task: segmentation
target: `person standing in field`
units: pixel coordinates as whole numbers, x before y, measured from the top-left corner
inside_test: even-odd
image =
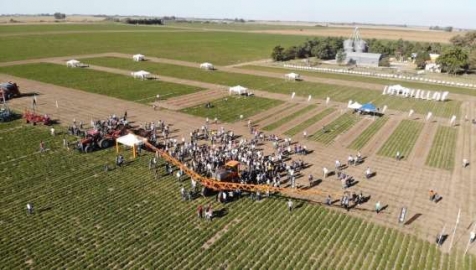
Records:
[[[287,205],[290,213],[291,211],[292,213],[293,207],[293,203],[291,199],[289,199],[287,203]]]
[[[381,210],[381,205],[380,201],[377,201],[376,205],[375,206],[375,207],[376,212],[378,215]]]
[[[199,205],[197,210],[198,218],[201,219],[203,218],[203,209],[202,205]]]

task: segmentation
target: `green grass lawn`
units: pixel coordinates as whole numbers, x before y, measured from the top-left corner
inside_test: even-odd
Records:
[[[135,80],[131,77],[83,68],[66,68],[65,66],[54,64],[40,63],[42,64],[32,64],[7,67],[0,67],[0,73],[7,73],[15,76],[22,77],[43,82],[100,94],[146,104],[154,101],[157,94],[165,99],[204,90],[196,87],[152,80],[143,81],[139,80]]]
[[[350,144],[348,148],[356,150],[360,150],[361,149],[366,145],[388,120],[390,118],[383,116],[385,117],[380,117],[378,118],[368,127]]]
[[[337,74],[321,72],[317,72],[293,69],[276,67],[261,66],[251,65],[237,67],[241,69],[264,71],[280,73],[289,72],[287,71],[291,70],[298,73],[301,75],[308,77],[325,78],[341,80],[361,82],[379,84],[386,85],[390,85],[399,84],[405,87],[416,89],[428,90],[435,91],[447,91],[451,93],[462,94],[467,95],[476,96],[476,90],[472,89],[456,87],[431,84],[420,82],[409,82],[401,80],[396,80],[381,78],[377,78],[347,74]],[[383,85],[382,88],[383,91]]]
[[[279,105],[284,102],[278,100],[265,98],[252,96],[251,97],[239,96],[230,96],[225,98],[219,99],[211,102],[213,106],[212,108],[206,108],[203,104],[196,106],[183,109],[181,111],[185,113],[201,117],[205,119],[207,117],[211,120],[217,118],[221,122],[235,122],[240,120],[240,115],[242,115],[244,120],[258,113]]]
[[[469,269],[474,257],[455,248],[450,255],[442,253],[434,244],[396,230],[322,206],[305,202],[291,214],[286,210],[286,200],[282,198],[263,199],[259,204],[246,196],[239,200],[223,205],[215,202],[215,197],[199,198],[192,201],[181,201],[179,191],[181,184],[172,176],[165,176],[164,166],[160,160],[161,178],[156,181],[147,167],[151,154],[146,153],[133,161],[128,151],[122,152],[130,163],[124,167],[105,172],[102,167],[107,163],[112,167],[116,153],[113,148],[86,154],[68,151],[62,147],[62,136],[51,137],[47,127],[24,126],[19,119],[14,129],[0,125],[0,170],[2,174],[0,181],[0,220],[2,234],[0,264],[6,269],[83,269],[87,268],[104,269],[116,268],[181,269],[220,269],[224,267],[234,269],[371,269],[371,263],[377,269],[457,269]],[[225,214],[209,223],[196,217],[197,205],[209,205],[216,211],[223,210]],[[49,151],[38,154],[38,142],[44,140]],[[33,203],[35,210],[33,216],[26,213],[26,203]],[[182,183],[188,189],[191,183],[187,180]],[[327,255],[330,249],[335,256]]]
[[[239,63],[268,58],[273,47],[279,44],[286,46],[303,42],[306,38],[302,36],[293,36],[235,32],[215,32],[184,31],[174,32],[145,30],[145,32],[127,32],[121,33],[111,32],[56,34],[9,36],[0,36],[0,43],[2,47],[0,54],[1,62],[47,57],[114,52],[133,54],[141,53],[147,56],[163,57],[195,62],[211,62],[217,65],[225,65]],[[89,31],[85,25],[83,31]],[[122,25],[119,30],[123,29]]]
[[[403,160],[407,159],[411,152],[417,140],[419,135],[423,129],[424,123],[408,120],[403,120],[396,129],[379,150],[377,154],[383,156],[391,157],[395,157],[397,152],[400,152]]]
[[[315,98],[324,99],[329,96],[332,100],[346,103],[350,100],[355,100],[363,103],[372,102],[377,106],[382,108],[385,104],[390,109],[402,111],[408,111],[412,109],[417,113],[426,114],[430,111],[436,116],[446,117],[449,118],[453,115],[460,116],[460,111],[461,101],[436,102],[413,99],[404,99],[387,95],[381,95],[382,92],[346,86],[306,82],[291,82],[275,78],[265,77],[252,75],[228,73],[217,70],[212,72],[203,70],[196,68],[167,64],[148,62],[134,62],[129,59],[106,57],[106,58],[82,59],[86,63],[102,66],[118,68],[128,70],[136,70],[143,69],[161,75],[218,84],[231,86],[239,84],[253,89],[289,95],[294,92],[299,96],[306,96],[311,95]]]
[[[287,135],[293,136],[299,133],[299,132],[303,132],[305,129],[318,122],[325,117],[335,111],[335,109],[333,108],[326,108],[324,111],[320,112],[308,119],[302,122],[296,126],[283,133]]]
[[[268,125],[263,127],[263,130],[270,131],[275,129],[287,123],[312,110],[316,109],[317,106],[315,105],[309,105],[294,113],[292,113],[292,114],[282,118],[279,120],[272,123]]]
[[[326,132],[324,132],[324,129],[320,129],[320,130],[310,136],[310,139],[325,144],[329,144],[339,135],[350,129],[354,125],[361,120],[361,116],[349,113],[345,113],[340,116],[332,122],[326,126]]]
[[[168,30],[174,30],[163,26],[147,26],[133,25],[114,23],[101,22],[99,23],[77,24],[72,23],[68,23],[62,24],[63,23],[53,24],[18,24],[0,25],[0,34],[8,33],[27,34],[40,32],[45,33],[49,32],[66,31],[118,31],[129,30],[133,31],[138,30],[142,31],[147,30],[153,31]]]
[[[457,137],[457,129],[453,127],[438,126],[437,132],[433,141],[431,149],[426,160],[426,165],[433,167],[440,168],[448,170],[452,170],[454,168]]]

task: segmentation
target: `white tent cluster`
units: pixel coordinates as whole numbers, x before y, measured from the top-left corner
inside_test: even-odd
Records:
[[[392,95],[407,98],[412,98],[428,100],[441,101],[445,101],[448,99],[449,91],[441,92],[435,91],[433,92],[428,90],[412,89],[404,87],[400,85],[391,85],[389,86],[385,86],[384,91],[383,89],[382,95]]]
[[[139,79],[144,80],[150,78],[151,78],[151,73],[143,70],[142,70],[135,72],[131,72],[132,77],[135,79]]]
[[[78,67],[83,67],[87,66],[87,65],[80,62],[80,61],[73,59],[66,61],[66,66],[69,67],[73,68]]]
[[[138,62],[143,61],[145,60],[145,56],[141,54],[137,54],[133,55],[133,61]]]
[[[210,70],[214,70],[215,68],[213,64],[206,62],[201,64],[200,65],[200,69]]]
[[[295,73],[292,72],[292,73],[285,74],[285,80],[290,80],[294,81],[302,79],[301,78],[299,74]]]
[[[232,94],[236,94],[240,95],[244,94],[248,94],[248,88],[242,87],[244,86],[236,85],[238,86],[231,87],[229,88],[229,92],[230,96]]]
[[[448,81],[433,79],[429,78],[425,78],[420,75],[410,76],[411,75],[392,74],[377,72],[361,71],[355,70],[351,70],[339,68],[340,69],[332,68],[327,68],[304,66],[298,65],[284,64],[283,66],[286,68],[291,68],[301,70],[313,71],[331,73],[336,73],[357,75],[364,76],[384,78],[390,78],[403,80],[414,81],[419,81],[436,84],[463,87],[476,88],[476,84]]]

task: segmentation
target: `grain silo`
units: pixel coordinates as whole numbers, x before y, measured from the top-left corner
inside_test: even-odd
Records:
[[[355,52],[361,52],[359,53],[366,52],[367,52],[367,44],[364,40],[360,39],[354,42],[354,48]]]
[[[354,43],[352,39],[348,39],[344,41],[343,45],[345,52],[353,52],[354,48],[354,44],[352,43]]]

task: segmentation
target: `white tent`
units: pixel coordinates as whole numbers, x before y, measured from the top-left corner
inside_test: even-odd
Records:
[[[73,59],[68,61],[67,60],[66,65],[68,67],[76,67],[80,66],[80,61]]]
[[[296,73],[288,73],[290,74],[285,74],[285,79],[288,80],[298,80],[300,79],[300,75]]]
[[[146,139],[136,135],[129,133],[129,134],[122,136],[116,139],[116,151],[118,154],[119,150],[119,143],[120,143],[127,146],[132,147],[133,152],[133,156],[136,157],[136,147],[143,144],[146,140]]]
[[[151,74],[149,74],[151,73],[143,70],[141,70],[136,72],[131,72],[131,74],[133,77],[133,78],[137,79],[141,79],[143,80],[149,78]]]
[[[238,85],[237,86],[231,87],[229,89],[229,93],[232,94],[232,93],[235,94],[239,94],[239,95],[248,93],[248,89],[242,86]]]
[[[213,70],[215,69],[213,65],[213,64],[206,62],[201,64],[200,65],[200,69]]]
[[[145,56],[141,54],[136,54],[134,55],[133,56],[133,61],[140,62],[140,61],[144,61],[145,60]]]
[[[360,109],[362,106],[360,103],[356,102],[353,103],[348,105],[348,108],[353,109]]]

